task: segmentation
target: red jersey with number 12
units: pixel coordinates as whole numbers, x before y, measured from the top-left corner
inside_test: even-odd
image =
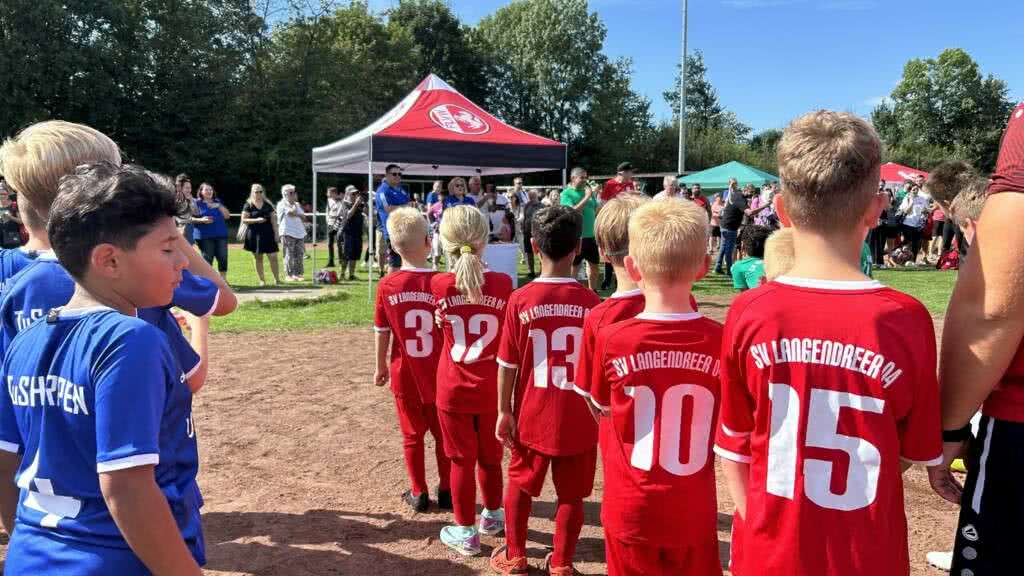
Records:
[[[513,409],[517,422],[517,442],[548,456],[568,456],[583,453],[597,444],[597,427],[584,398],[573,391],[581,349],[584,318],[601,301],[595,293],[571,278],[542,278],[535,280],[513,293],[508,306],[497,362],[506,368],[519,368],[514,392]]]
[[[455,274],[441,273],[432,278],[431,289],[443,319],[442,327],[444,343],[437,372],[437,405],[440,409],[456,413],[483,414],[497,411],[497,366],[495,359],[498,349],[498,337],[502,332],[505,310],[512,288],[512,278],[502,273],[489,271],[484,273],[484,282],[481,302],[471,303],[456,287]]]
[[[608,533],[624,542],[648,546],[678,548],[713,543],[717,537],[717,510],[715,476],[711,454],[719,395],[719,379],[722,326],[696,312],[684,314],[640,314],[635,318],[607,326],[598,333],[590,386],[593,403],[610,412],[610,432],[602,442],[605,490],[602,505],[602,523]]]
[[[937,465],[942,455],[934,329],[930,315],[919,301],[872,281],[838,282],[785,277],[740,295],[731,305],[725,326],[722,353],[722,412],[714,451],[724,458],[751,464],[738,574],[906,576],[909,572],[908,543],[900,460]]]
[[[434,319],[434,297],[431,293],[431,281],[436,272],[428,269],[403,269],[385,276],[379,284],[376,299],[374,326],[375,332],[392,332],[390,373],[391,389],[396,396],[418,395],[423,404],[434,404],[437,365],[442,343],[440,332],[436,329]]]

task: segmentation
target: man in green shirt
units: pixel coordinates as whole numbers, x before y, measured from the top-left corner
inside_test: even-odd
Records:
[[[765,275],[763,262],[766,240],[773,230],[764,226],[749,225],[743,229],[742,245],[748,257],[735,262],[730,269],[733,281],[733,287],[741,291],[756,288],[762,284]]]
[[[587,264],[588,286],[596,291],[599,284],[600,276],[599,264],[600,258],[594,235],[594,227],[598,205],[597,198],[598,189],[587,182],[588,174],[584,168],[578,167],[572,169],[570,177],[570,185],[561,192],[560,199],[560,205],[569,206],[581,213],[583,222],[581,238],[581,248],[574,261],[574,275],[578,273],[578,268],[585,259]]]

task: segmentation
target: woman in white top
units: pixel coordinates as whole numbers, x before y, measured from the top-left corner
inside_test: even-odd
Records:
[[[912,185],[898,210],[905,216],[901,227],[904,245],[909,245],[912,255],[910,262],[916,261],[919,250],[920,252],[923,229],[927,222],[929,207],[931,203],[931,199],[923,194],[917,185]]]
[[[303,281],[304,240],[306,235],[304,220],[305,214],[297,198],[297,193],[294,185],[288,184],[282,187],[282,199],[277,206],[278,229],[284,249],[286,280],[294,282]]]

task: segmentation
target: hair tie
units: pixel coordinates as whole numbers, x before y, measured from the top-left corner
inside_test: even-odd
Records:
[[[473,248],[469,245],[462,245],[460,249],[460,254],[470,254],[473,252]]]

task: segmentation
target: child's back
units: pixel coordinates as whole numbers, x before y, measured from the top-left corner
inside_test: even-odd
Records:
[[[723,350],[723,406],[715,451],[724,458],[750,464],[742,558],[751,564],[734,567],[739,574],[905,574],[909,570],[900,460],[926,464],[939,455],[936,433],[939,428],[935,373],[936,354],[931,316],[917,300],[872,281],[831,282],[782,277],[761,288],[741,295],[733,303],[726,323],[727,343]]]
[[[378,288],[375,316],[375,330],[390,330],[394,339],[391,349],[391,390],[397,396],[414,395],[424,404],[434,405],[437,368],[442,347],[441,334],[436,328],[434,322],[435,299],[432,293],[432,282],[435,272],[429,269],[402,269],[383,277]]]
[[[71,574],[124,574],[144,572],[144,567],[129,549],[104,500],[97,474],[148,464],[153,465],[156,482],[166,496],[181,534],[197,562],[204,563],[199,508],[201,500],[195,479],[198,468],[198,455],[191,417],[191,393],[161,331],[143,321],[103,308],[52,315],[24,330],[13,341],[2,370],[10,385],[10,394],[0,395],[0,407],[14,417],[0,419],[3,425],[0,449],[22,451],[22,460],[15,480],[22,491],[17,518],[18,531],[43,537],[19,540],[19,546],[12,546],[7,568],[22,573],[44,573],[52,569],[40,547],[53,538],[108,552],[82,556],[103,564],[78,566]]]
[[[35,260],[39,252],[22,248],[12,248],[10,249],[0,249],[0,295],[1,297],[9,280]]]
[[[525,446],[549,456],[567,456],[581,453],[593,448],[597,440],[597,428],[584,399],[575,393],[576,373],[583,342],[583,322],[589,311],[601,302],[597,295],[571,278],[540,277],[512,294],[506,314],[506,333],[497,360],[502,366],[519,369],[513,395],[513,409],[518,425],[517,441]]]
[[[484,273],[480,302],[474,303],[457,289],[455,273],[439,273],[431,280],[431,290],[443,320],[444,345],[437,372],[437,381],[445,384],[437,389],[437,406],[446,411],[460,413],[491,413],[497,410],[496,365],[495,360],[507,302],[512,292],[512,280],[503,273],[489,271]]]
[[[677,549],[687,547],[715,552],[711,558],[703,558],[694,566],[695,575],[701,566],[719,566],[715,541],[717,512],[714,467],[710,458],[714,424],[719,396],[719,360],[722,332],[721,325],[698,314],[659,314],[641,313],[635,318],[607,326],[599,332],[591,387],[592,401],[610,412],[610,431],[602,446],[605,489],[602,505],[602,523],[609,536],[626,543],[651,547]]]
[[[43,316],[52,308],[62,306],[68,302],[74,291],[74,282],[58,261],[53,251],[40,252],[36,259],[9,280],[0,301],[0,353],[4,352],[17,333],[25,329],[34,321]]]

